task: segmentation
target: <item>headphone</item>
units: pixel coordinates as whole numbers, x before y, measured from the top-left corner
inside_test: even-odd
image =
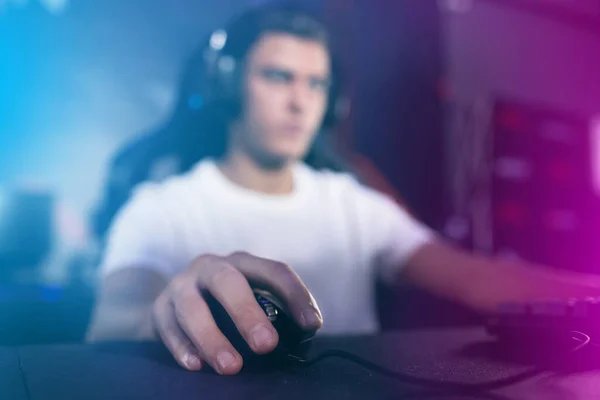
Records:
[[[202,67],[204,75],[201,86],[202,108],[206,108],[229,120],[238,117],[242,110],[243,62],[250,47],[260,38],[261,34],[268,30],[260,27],[260,19],[269,13],[288,12],[301,16],[320,23],[319,19],[311,13],[301,9],[266,6],[251,9],[232,21],[226,28],[213,31],[203,48],[202,55]],[[328,102],[322,125],[324,129],[333,127],[349,114],[350,103],[348,98],[342,94],[341,74],[337,58],[329,48],[331,71],[331,79],[328,96]]]

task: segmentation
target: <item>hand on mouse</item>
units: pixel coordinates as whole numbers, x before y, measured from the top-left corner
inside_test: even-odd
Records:
[[[256,257],[246,253],[235,253],[227,257],[222,257],[207,255],[196,258],[187,270],[175,277],[156,300],[153,309],[153,323],[161,339],[180,365],[189,370],[199,370],[206,361],[220,374],[229,375],[238,373],[242,367],[243,361],[241,356],[218,328],[207,304],[201,295],[201,290],[206,290],[223,306],[252,350],[258,354],[265,354],[274,350],[278,342],[278,334],[255,299],[249,280],[267,288],[286,304],[299,326],[307,330],[315,330],[321,327],[322,319],[319,309],[309,291],[294,271],[286,265],[279,262]]]

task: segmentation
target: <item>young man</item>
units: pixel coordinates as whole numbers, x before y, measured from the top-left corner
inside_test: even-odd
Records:
[[[553,297],[579,297],[599,293],[595,287],[582,284],[583,280],[531,266],[514,266],[464,253],[446,244],[387,197],[358,183],[349,175],[315,170],[300,162],[309,149],[328,111],[332,71],[327,34],[322,25],[309,15],[286,9],[259,8],[243,15],[230,27],[227,37],[217,36],[212,43],[228,61],[218,64],[229,71],[239,68],[239,76],[230,80],[239,84],[240,107],[228,103],[226,150],[222,157],[201,160],[192,171],[161,184],[150,184],[140,189],[120,214],[112,228],[102,269],[103,279],[97,308],[89,334],[90,340],[160,338],[183,367],[196,371],[206,362],[221,374],[236,374],[244,361],[216,326],[200,291],[207,290],[223,305],[254,352],[267,353],[276,347],[278,336],[253,297],[249,281],[268,288],[286,303],[301,327],[332,333],[369,333],[378,330],[374,303],[373,280],[379,276],[392,282],[402,276],[433,293],[484,312],[505,301]]]

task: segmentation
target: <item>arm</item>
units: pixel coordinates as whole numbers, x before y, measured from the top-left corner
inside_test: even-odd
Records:
[[[168,220],[169,215],[162,199],[162,192],[154,185],[146,185],[137,190],[130,201],[120,208],[108,233],[105,252],[99,269],[101,278],[99,285],[96,304],[86,338],[89,341],[151,339],[153,334],[150,317],[153,303],[175,273],[176,258],[172,250],[174,237]]]
[[[543,299],[596,297],[600,296],[600,277],[563,271],[522,262],[503,261],[465,252],[447,243],[390,198],[370,189],[355,185],[357,204],[364,220],[363,229],[373,245],[380,276],[386,283],[399,283],[407,280],[432,294],[464,305],[479,312],[492,312],[502,303]]]
[[[470,254],[439,241],[435,241],[421,247],[411,256],[404,269],[398,269],[408,280],[435,295],[461,303],[480,312],[491,312],[504,302],[525,301],[537,299],[548,299],[555,298],[566,299],[571,297],[578,298],[589,296],[600,296],[600,286],[598,277],[580,274],[564,272],[523,262],[515,262],[503,261]]]
[[[152,340],[158,338],[153,328],[151,317],[152,307],[156,299],[166,286],[168,282],[163,276],[152,270],[143,268],[127,268],[108,275],[102,282],[98,294],[98,300],[86,338],[89,342],[111,340]]]

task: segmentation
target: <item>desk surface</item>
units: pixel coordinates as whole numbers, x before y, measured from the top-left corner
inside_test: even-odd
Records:
[[[238,376],[224,377],[208,372],[187,372],[178,367],[161,345],[145,343],[115,344],[35,346],[16,348],[0,348],[0,392],[2,398],[19,399],[175,399],[283,399],[287,400],[317,398],[330,399],[364,399],[435,398],[431,396],[404,396],[409,391],[415,393],[415,389],[370,372],[357,365],[342,359],[327,359],[309,367],[295,367],[289,370],[245,371]],[[333,347],[350,351],[390,368],[415,376],[464,382],[483,382],[509,376],[529,368],[526,362],[517,362],[506,359],[491,358],[489,350],[494,343],[482,328],[416,331],[370,337],[320,337],[315,340],[313,352]],[[511,399],[571,400],[600,398],[600,368],[566,376],[552,377],[544,376],[495,392]],[[468,398],[459,396],[443,396],[447,399]]]

